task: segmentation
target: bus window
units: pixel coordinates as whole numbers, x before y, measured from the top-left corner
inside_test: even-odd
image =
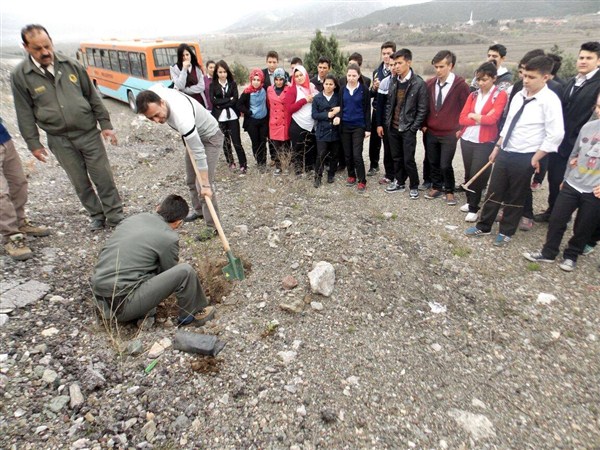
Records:
[[[144,79],[148,79],[147,66],[146,60],[146,56],[144,53],[140,53],[141,62],[142,70],[142,76]]]
[[[142,68],[139,56],[141,54],[134,52],[129,52],[129,58],[131,66],[131,74],[138,77],[143,77]]]
[[[99,67],[97,68],[102,68],[102,61],[100,55],[100,51],[97,49],[93,49],[94,61],[94,66]]]
[[[103,67],[110,70],[111,68],[111,64],[107,50],[100,50],[100,53]]]
[[[87,67],[88,65],[87,60],[86,53],[80,49],[79,49],[76,54],[77,56],[77,60],[83,67]]]
[[[120,70],[119,66],[119,62],[117,52],[116,50],[109,50],[109,57],[111,64],[112,70],[119,72]]]
[[[86,58],[88,65],[93,66],[94,66],[93,54],[93,50],[89,48],[87,48],[85,54],[86,52]]]
[[[158,48],[153,50],[153,54],[155,62],[155,67],[169,67],[177,62],[177,48]]]
[[[129,72],[130,74],[130,68],[128,56],[128,52],[124,51],[119,51],[118,53],[120,65],[120,72],[128,74]]]

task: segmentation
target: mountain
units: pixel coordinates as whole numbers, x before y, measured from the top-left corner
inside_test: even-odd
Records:
[[[222,31],[232,33],[237,33],[257,31],[304,30],[322,29],[373,13],[375,11],[386,8],[399,3],[399,1],[382,1],[366,2],[362,0],[347,0],[343,2],[334,2],[326,1],[322,2],[310,1],[304,1],[297,5],[285,4],[285,6],[277,6],[282,3],[273,2],[273,8],[268,11],[261,11],[246,16]]]
[[[599,11],[600,7],[598,0],[551,0],[547,1],[495,0],[434,0],[430,2],[404,6],[391,7],[371,13],[361,18],[351,20],[330,28],[337,29],[352,29],[363,28],[392,23],[421,24],[467,22],[472,11],[474,21],[521,19],[535,17],[563,17],[569,15],[577,15],[595,13]]]

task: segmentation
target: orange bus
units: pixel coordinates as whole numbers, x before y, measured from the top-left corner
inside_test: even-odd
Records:
[[[82,63],[95,86],[101,95],[114,98],[128,103],[132,111],[136,112],[135,100],[138,93],[157,83],[167,86],[171,84],[170,75],[170,66],[177,62],[177,48],[181,42],[157,40],[141,40],[121,41],[113,39],[93,42],[82,42],[77,53],[77,59]],[[195,51],[199,63],[202,67],[202,59],[198,43],[188,43]]]

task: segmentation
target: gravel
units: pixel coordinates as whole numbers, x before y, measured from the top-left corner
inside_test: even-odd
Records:
[[[30,240],[36,258],[18,263],[1,254],[2,291],[33,281],[48,285],[44,294],[31,303],[6,313],[0,322],[0,449],[116,448],[340,448],[598,448],[600,444],[600,287],[597,253],[581,258],[574,273],[564,273],[556,264],[539,267],[526,262],[520,253],[540,248],[545,236],[545,225],[517,234],[506,249],[493,248],[491,237],[474,239],[463,236],[464,214],[438,200],[409,200],[408,194],[388,195],[370,178],[366,195],[359,195],[337,176],[334,184],[314,189],[310,178],[260,175],[252,164],[246,177],[229,172],[222,157],[217,176],[222,219],[234,254],[244,260],[247,278],[241,282],[225,282],[219,269],[227,262],[218,240],[201,243],[192,239],[202,224],[186,224],[181,232],[181,259],[196,266],[217,308],[216,319],[197,332],[215,335],[228,345],[214,358],[180,352],[170,345],[176,333],[169,304],[162,308],[150,329],[138,329],[135,323],[112,328],[98,321],[90,296],[89,279],[95,260],[111,230],[93,234],[87,231],[88,220],[65,175],[53,158],[45,165],[31,160],[18,133],[6,68],[2,66],[2,113],[30,176],[29,217],[52,227],[52,236]],[[107,150],[128,215],[150,210],[169,192],[188,196],[184,180],[183,151],[178,137],[165,126],[154,125],[133,115],[124,104],[106,99],[121,144]],[[308,274],[322,260],[335,270],[334,290],[328,297],[312,292]],[[547,190],[534,193],[535,210],[543,208]],[[147,352],[160,342],[161,351],[153,368]],[[462,174],[460,156],[456,157],[457,180]],[[247,155],[251,158],[248,137],[244,136]]]

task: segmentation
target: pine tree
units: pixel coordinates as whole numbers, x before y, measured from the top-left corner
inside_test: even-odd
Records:
[[[332,72],[339,76],[343,74],[347,65],[347,59],[348,55],[343,54],[339,49],[339,43],[333,34],[327,39],[320,30],[316,30],[315,38],[311,39],[310,49],[308,53],[306,53],[303,59],[304,65],[308,72],[313,75],[317,73],[317,68],[319,57],[328,57],[332,62]]]

